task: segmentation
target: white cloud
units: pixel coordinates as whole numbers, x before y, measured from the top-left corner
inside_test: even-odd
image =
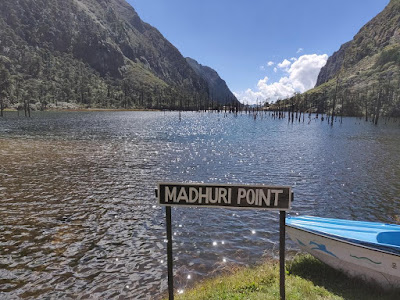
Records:
[[[274,67],[273,71],[276,73],[278,69],[275,67]]]
[[[288,68],[291,64],[291,62],[289,60],[285,59],[280,63],[279,62],[278,67],[284,69]]]
[[[292,61],[296,61],[298,59],[294,57],[293,57],[289,59]]]
[[[295,89],[299,91],[299,92],[303,92],[314,87],[320,70],[325,65],[328,58],[327,54],[320,55],[314,54],[309,55],[304,55],[299,57],[299,59],[292,64],[289,71],[289,78]]]
[[[297,52],[295,53],[299,53],[303,52],[304,49],[302,48],[298,48]]]
[[[257,99],[262,102],[266,100],[270,102],[274,102],[279,99],[283,99],[291,96],[295,93],[298,92],[302,93],[314,87],[320,70],[326,63],[328,56],[327,54],[319,55],[315,54],[303,55],[292,63],[286,59],[280,64],[286,73],[286,76],[281,77],[278,82],[268,83],[269,79],[267,76],[258,81],[256,90],[248,89],[243,92],[236,92],[235,95],[242,103],[252,104],[256,103]],[[278,68],[274,68],[274,72],[276,72]]]
[[[263,65],[259,66],[259,70],[264,71],[266,71],[266,68],[269,67],[273,66],[275,63],[271,61],[268,61],[266,65]]]

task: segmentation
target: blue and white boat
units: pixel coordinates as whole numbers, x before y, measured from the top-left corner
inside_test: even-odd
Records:
[[[313,217],[314,216],[292,217],[286,217],[286,229],[289,236],[301,249],[311,254],[318,259],[336,269],[342,270],[350,276],[359,277],[367,281],[371,281],[375,282],[384,288],[400,288],[400,225],[325,218]]]

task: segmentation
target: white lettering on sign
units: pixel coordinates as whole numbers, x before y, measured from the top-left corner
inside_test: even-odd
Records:
[[[271,193],[276,195],[275,196],[274,201],[274,206],[278,206],[279,196],[279,194],[281,194],[285,191],[281,190],[268,190],[267,193],[267,197],[265,194],[263,189],[251,189],[239,188],[238,191],[237,200],[237,204],[240,205],[242,200],[246,200],[247,204],[252,205],[262,206],[264,202],[265,206],[270,206],[271,202]]]
[[[271,192],[269,189],[267,193],[267,198],[265,195],[263,190],[261,188],[260,192],[260,196],[258,204],[260,206],[262,206],[262,202],[263,200],[266,206],[270,206],[270,196]]]
[[[246,189],[243,188],[239,188],[238,191],[237,204],[241,205],[240,204],[242,199],[244,199],[246,196]]]
[[[206,203],[208,195],[207,191],[204,192],[206,193],[202,193],[203,188],[199,188],[199,203],[203,203],[202,201],[204,200],[204,204],[205,202]]]
[[[291,197],[291,187],[257,186],[212,185],[198,184],[177,184],[159,184],[160,195],[159,198],[160,204],[169,205],[187,205],[194,206],[199,205],[210,206],[250,208],[279,209],[290,209]]]
[[[187,202],[189,201],[188,196],[187,196],[185,188],[181,188],[177,199],[176,198],[176,202],[184,201]]]
[[[167,186],[165,190],[165,198],[166,200],[164,201],[169,202],[171,200],[172,202],[175,198],[176,200],[176,187],[174,187],[172,188],[172,192],[171,192],[169,187]]]
[[[205,204],[212,203],[210,204],[222,203],[231,204],[232,188],[214,188],[208,187],[204,189],[202,188],[197,189],[193,187],[189,187],[187,194],[185,187],[181,187],[179,190],[179,193],[177,193],[177,188],[173,186],[172,191],[169,187],[165,187],[165,201],[168,202],[178,203],[182,202],[191,203],[195,203],[197,202],[201,204],[203,203]]]
[[[275,197],[274,206],[278,206],[278,204],[279,194],[283,193],[283,190],[270,190],[272,191],[270,192],[275,194]]]
[[[198,190],[196,188],[192,187],[190,187],[189,190],[189,203],[194,203],[198,200],[199,194]]]

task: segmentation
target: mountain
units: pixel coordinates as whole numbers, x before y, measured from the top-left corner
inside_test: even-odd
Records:
[[[331,79],[341,70],[345,56],[345,53],[348,47],[351,46],[351,42],[346,42],[348,43],[343,44],[338,51],[334,52],[333,55],[329,57],[327,62],[325,66],[321,69],[317,79],[316,86],[318,86],[324,83],[329,81]]]
[[[295,103],[298,110],[306,109],[328,114],[340,115],[363,116],[368,120],[372,120],[377,123],[380,115],[400,117],[400,0],[391,0],[389,4],[375,17],[359,30],[352,40],[342,45],[328,60],[326,64],[320,71],[315,88],[301,95],[297,95],[287,100],[284,105],[292,107]]]
[[[44,107],[62,102],[73,103],[89,107],[117,107],[134,108],[138,107],[159,108],[200,108],[209,100],[209,87],[207,81],[195,71],[181,54],[157,29],[142,21],[135,10],[123,0],[1,0],[0,21],[0,68],[9,73],[11,82],[7,91],[0,91],[3,95],[1,102],[7,105],[23,105],[37,103]],[[219,102],[225,99],[215,96]]]
[[[186,60],[196,73],[207,82],[209,91],[210,99],[215,101],[221,104],[237,104],[238,102],[237,98],[233,94],[228,87],[225,81],[221,79],[217,72],[213,69],[207,66],[204,66],[200,64],[195,60],[191,58],[187,57]]]
[[[328,59],[327,64],[321,69],[316,86],[319,86],[339,75],[347,82],[350,78],[352,83],[362,86],[367,86],[378,80],[381,75],[391,74],[390,76],[398,75],[400,62],[400,0],[392,0],[383,11],[361,28],[359,32],[354,36],[353,40],[346,43]]]

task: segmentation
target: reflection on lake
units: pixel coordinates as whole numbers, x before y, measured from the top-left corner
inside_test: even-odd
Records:
[[[154,189],[158,181],[271,184],[292,186],[295,194],[292,213],[373,221],[394,222],[400,218],[400,124],[391,122],[377,127],[354,118],[346,118],[341,126],[338,122],[332,127],[317,119],[293,124],[266,116],[257,120],[245,115],[233,116],[214,113],[182,113],[181,122],[177,112],[52,112],[35,113],[30,120],[9,112],[0,122],[0,298],[26,297],[75,299],[98,298],[156,298],[167,289],[166,274],[165,211],[156,204]],[[180,289],[231,264],[255,264],[278,249],[278,214],[273,212],[219,209],[181,208],[172,210],[174,231],[175,287]]]

